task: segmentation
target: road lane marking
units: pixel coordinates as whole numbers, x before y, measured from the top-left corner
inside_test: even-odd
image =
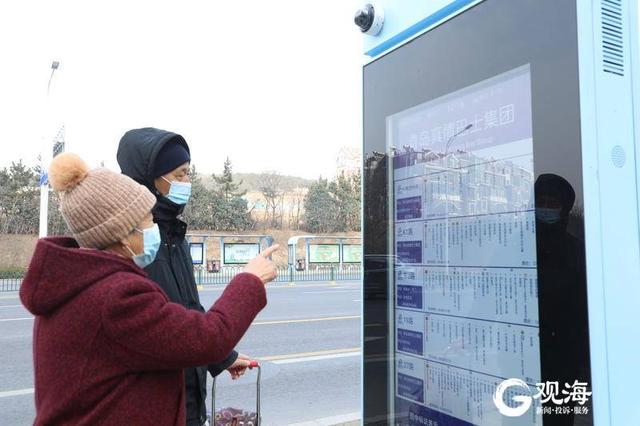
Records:
[[[355,319],[359,319],[361,318],[358,314],[353,316],[340,316],[332,317],[310,318],[305,319],[285,320],[264,321],[252,323],[254,325],[270,325],[281,324],[304,323],[314,322],[329,321],[348,320]]]
[[[11,295],[7,296],[0,296],[0,300],[15,300],[19,299],[19,295]]]
[[[306,357],[289,359],[283,360],[278,360],[272,362],[279,365],[284,364],[289,364],[306,362],[319,361],[351,357],[360,356],[361,352],[357,351],[359,352],[354,352],[334,354],[327,355]]]
[[[311,361],[316,360],[337,358],[351,356],[356,356],[361,353],[359,347],[355,347],[353,348],[347,348],[331,350],[297,353],[260,357],[257,358],[262,361],[266,361],[283,364],[290,363]]]
[[[24,317],[22,318],[16,318],[0,319],[0,322],[8,322],[19,321],[32,320],[35,318],[33,317]]]
[[[13,396],[29,395],[34,393],[34,388],[29,388],[25,389],[0,392],[0,398],[15,397]]]
[[[23,305],[19,304],[17,305],[0,305],[0,309],[5,308],[12,308],[23,307]]]
[[[335,359],[358,356],[361,355],[360,347],[352,348],[298,353],[272,356],[259,357],[259,360],[264,361],[269,361],[275,364],[287,364]],[[34,388],[24,389],[0,392],[0,398],[5,398],[26,395],[30,395],[34,393]]]
[[[291,289],[314,288],[348,288],[354,286],[361,286],[361,280],[349,280],[341,281],[340,287],[338,287],[330,282],[321,280],[316,281],[310,280],[312,281],[298,281],[292,282],[284,281],[280,281],[276,283],[271,283],[267,284],[267,289]],[[199,285],[204,286],[203,292],[216,291],[221,291],[225,289],[228,283],[222,284],[200,283]],[[19,299],[19,293],[11,291],[13,294],[0,296],[0,300],[13,299]]]
[[[340,316],[332,317],[310,318],[303,319],[285,320],[263,321],[253,323],[252,325],[271,325],[284,324],[305,323],[331,321],[348,320],[359,319],[361,318],[358,314],[353,316]],[[35,317],[22,317],[18,318],[14,318],[0,319],[0,322],[7,322],[20,321],[33,320]]]
[[[266,285],[267,291],[278,289],[301,290],[313,288],[325,288],[342,289],[356,288],[359,290],[361,286],[361,282],[354,282],[343,287],[338,287],[334,284],[307,284],[298,281],[293,283],[283,282],[285,283],[269,284]],[[207,292],[222,291],[226,288],[227,284],[203,284],[204,288],[199,292]]]
[[[355,412],[353,413],[322,418],[296,423],[291,423],[286,426],[323,426],[340,425],[349,423],[349,424],[357,422],[361,421],[362,416],[360,412]]]

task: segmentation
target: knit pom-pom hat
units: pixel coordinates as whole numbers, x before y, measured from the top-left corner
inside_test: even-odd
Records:
[[[148,189],[126,176],[103,168],[90,169],[80,157],[71,153],[64,153],[54,157],[49,170],[49,179],[54,190],[61,194],[60,210],[65,221],[80,246],[90,248],[103,249],[114,243],[121,241],[139,225],[155,204],[156,198]]]

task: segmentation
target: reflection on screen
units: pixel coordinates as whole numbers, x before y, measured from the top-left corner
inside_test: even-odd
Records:
[[[504,417],[498,412],[492,398],[497,385],[506,379],[517,378],[532,386],[541,381],[536,256],[530,69],[524,66],[389,117],[387,121],[388,149],[394,154],[392,167],[393,197],[392,218],[396,264],[394,268],[395,310],[395,386],[396,404],[409,407],[408,424],[467,425],[542,425],[542,418],[535,406],[521,417]],[[504,399],[508,405],[518,390],[511,387]]]

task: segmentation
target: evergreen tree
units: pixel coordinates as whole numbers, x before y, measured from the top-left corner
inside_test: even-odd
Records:
[[[342,174],[335,179],[335,181],[330,184],[330,188],[335,200],[337,208],[337,214],[335,226],[336,231],[345,232],[359,230],[360,214],[360,190],[359,185],[352,177],[348,177]]]
[[[305,229],[310,232],[317,233],[323,233],[336,231],[337,223],[336,219],[338,211],[338,207],[335,199],[331,193],[329,183],[326,179],[320,178],[311,185],[304,201],[305,213],[304,212]]]
[[[247,191],[240,190],[243,181],[234,182],[232,171],[232,165],[230,159],[227,157],[224,163],[223,173],[220,177],[212,175],[218,187],[215,193],[214,199],[213,214],[214,229],[224,231],[234,231],[247,230],[253,228],[253,220],[251,219],[246,200],[243,198]]]
[[[248,230],[253,228],[253,222],[247,211],[247,202],[243,198],[237,197],[227,202],[225,199],[218,198],[219,202],[213,203],[213,229],[217,231],[239,231]]]
[[[352,176],[339,175],[331,182],[321,178],[311,185],[304,201],[305,213],[305,230],[312,232],[347,232],[360,230],[361,204],[361,177],[359,173]]]
[[[228,158],[225,162],[224,174],[219,178],[214,176],[219,186],[216,190],[209,190],[204,184],[194,165],[192,165],[191,172],[192,196],[183,213],[183,218],[189,225],[191,229],[214,231],[238,231],[247,230],[253,228],[253,223],[247,210],[247,202],[241,197],[245,193],[238,190],[240,184],[234,184],[231,172],[231,164]]]
[[[48,235],[63,235],[72,236],[64,220],[60,211],[60,199],[59,195],[52,192],[49,196],[48,211]]]
[[[222,176],[218,177],[214,173],[213,177],[218,186],[218,192],[226,201],[230,201],[235,198],[243,197],[246,193],[246,191],[241,191],[240,188],[243,183],[241,179],[238,183],[234,183],[232,172],[232,167],[230,159],[227,157],[225,161]]]
[[[190,199],[186,206],[182,216],[183,220],[188,223],[190,228],[201,230],[212,229],[213,225],[213,214],[211,206],[213,194],[203,185],[201,177],[198,174],[195,165],[191,165],[190,178],[192,186],[191,195]]]
[[[0,217],[1,223],[0,232],[14,234],[33,234],[38,232],[39,220],[39,199],[40,195],[39,186],[39,178],[34,169],[26,167],[21,161],[17,162],[12,162],[8,169],[6,168],[0,171]]]
[[[361,231],[362,201],[362,179],[361,172],[359,169],[356,174],[351,177],[352,187],[352,194],[354,206],[354,215],[350,224],[350,231]]]

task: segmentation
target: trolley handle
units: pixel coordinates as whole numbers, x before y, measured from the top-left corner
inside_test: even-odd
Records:
[[[256,425],[254,426],[259,426],[261,423],[261,406],[260,402],[261,398],[260,396],[261,378],[261,367],[258,360],[250,360],[249,365],[247,368],[252,369],[257,368],[256,393]],[[212,400],[211,425],[215,426],[215,405],[216,397],[216,377],[213,377],[212,392]]]

